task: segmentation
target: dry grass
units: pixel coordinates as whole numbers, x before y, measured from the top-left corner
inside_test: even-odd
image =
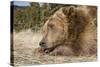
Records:
[[[63,63],[78,62],[83,62],[92,61],[96,61],[96,57],[95,56],[87,57],[74,57],[60,56],[56,56],[42,55],[34,54],[34,49],[40,46],[38,44],[42,37],[43,36],[39,33],[34,33],[30,31],[32,30],[26,30],[28,31],[24,31],[17,33],[14,32],[14,45],[13,43],[14,47],[14,64],[15,66],[24,65],[31,65],[35,64],[33,65],[40,64],[48,64]]]

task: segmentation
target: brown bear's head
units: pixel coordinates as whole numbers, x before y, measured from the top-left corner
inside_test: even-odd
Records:
[[[63,7],[61,8],[52,15],[46,22],[43,27],[43,34],[44,34],[42,39],[39,45],[43,48],[46,53],[48,53],[52,51],[57,47],[61,45],[65,45],[66,42],[67,44],[68,45],[69,45],[71,40],[74,40],[77,35],[75,34],[79,33],[77,31],[77,26],[75,29],[75,27],[77,24],[73,22],[76,21],[75,18],[77,13],[76,12],[76,8],[73,6],[69,6],[71,7]],[[76,36],[73,36],[74,35]]]

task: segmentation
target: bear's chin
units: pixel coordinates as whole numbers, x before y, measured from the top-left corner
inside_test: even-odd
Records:
[[[62,44],[58,44],[54,46],[49,48],[43,48],[43,52],[47,54],[51,53],[52,52]]]

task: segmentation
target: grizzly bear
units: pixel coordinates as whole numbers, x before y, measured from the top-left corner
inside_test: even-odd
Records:
[[[39,51],[44,53],[47,54],[52,55],[56,56],[54,55],[72,56],[87,56],[96,55],[97,53],[97,10],[96,6],[83,6],[79,5],[81,6],[70,6],[62,7],[59,9],[51,16],[49,18],[46,22],[43,27],[43,37],[39,44],[40,45],[39,50]]]

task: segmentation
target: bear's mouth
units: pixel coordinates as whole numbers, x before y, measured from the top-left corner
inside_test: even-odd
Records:
[[[45,47],[44,52],[47,54],[53,51],[54,50],[50,48],[46,48]]]
[[[54,46],[50,48],[43,48],[43,51],[47,54],[48,54],[54,50],[56,49],[54,48],[56,48],[60,45],[55,45],[57,46]]]
[[[43,52],[44,51],[47,55],[48,54],[54,50],[56,50],[54,49],[58,47],[56,45],[55,47],[49,48],[44,48]]]

